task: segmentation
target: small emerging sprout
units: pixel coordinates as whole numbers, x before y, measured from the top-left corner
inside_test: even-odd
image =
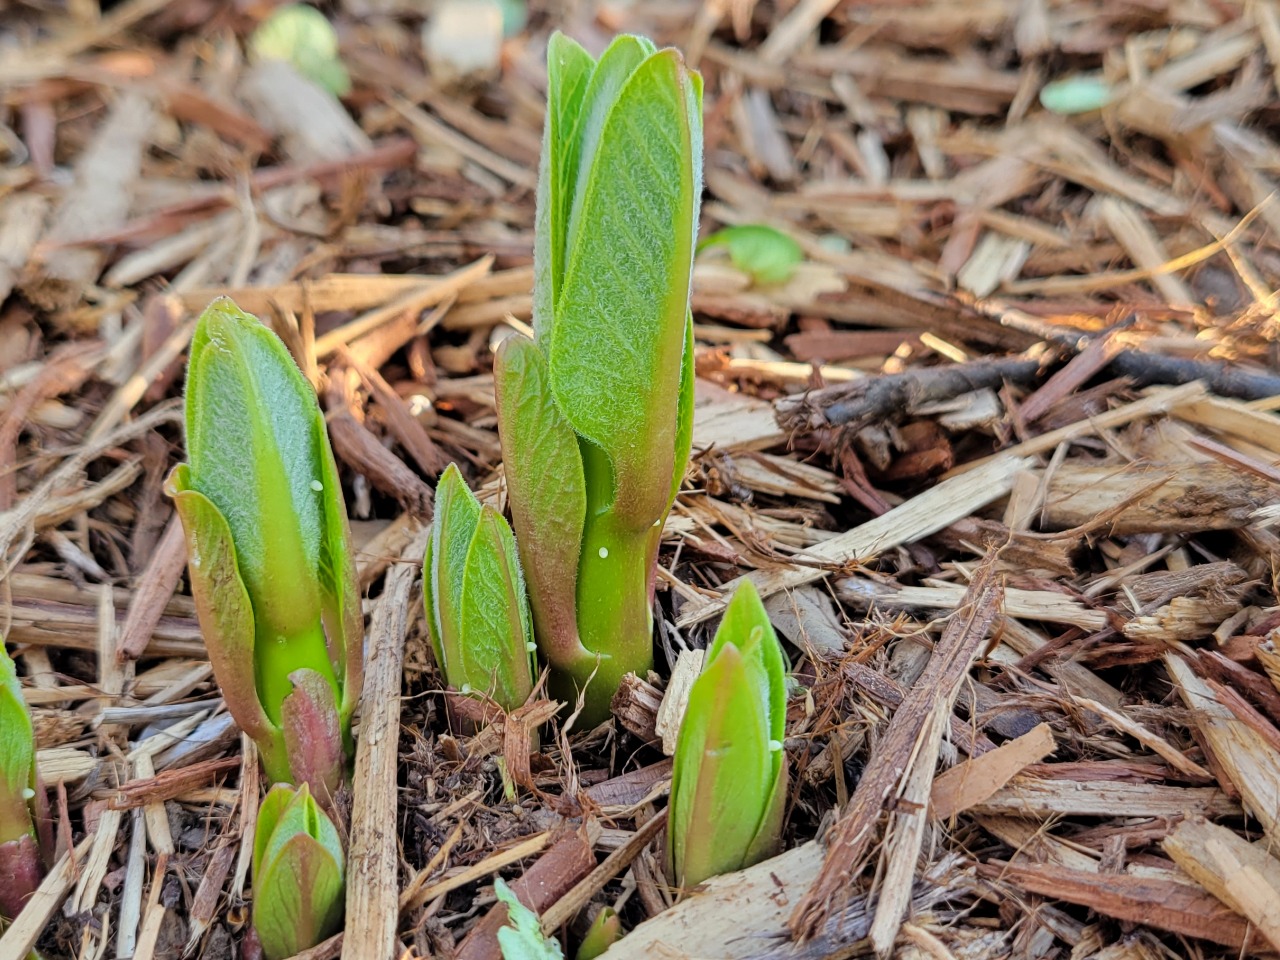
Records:
[[[616,942],[621,938],[623,932],[620,918],[614,909],[605,906],[596,916],[578,948],[575,960],[594,960],[603,954]]]
[[[668,830],[668,858],[678,887],[686,890],[715,875],[747,867],[774,854],[780,844],[787,780],[783,743],[786,705],[784,655],[752,582],[744,581],[732,597],[707,655],[705,668],[692,687],[675,750]]]
[[[455,464],[451,464],[442,475],[436,489],[436,513],[424,560],[424,599],[428,629],[438,664],[449,685],[465,693],[485,693],[509,712],[527,701],[533,687],[533,669],[529,645],[532,639],[532,626],[514,538],[505,518],[489,504],[482,505],[468,488]]]
[[[277,335],[224,298],[214,301],[199,320],[191,346],[186,389],[186,432],[189,463],[176,466],[167,483],[185,530],[192,590],[210,659],[230,713],[258,745],[267,775],[273,782],[306,783],[327,803],[343,778],[352,749],[350,721],[361,690],[363,626],[346,512],[325,425],[313,392]]]
[[[283,960],[317,944],[339,930],[344,908],[344,853],[337,828],[314,800],[305,784],[298,789],[279,783],[268,792],[259,809],[252,862],[253,878],[253,925],[267,960]]]
[[[584,722],[601,722],[623,674],[644,674],[652,661],[651,593],[661,530],[687,466],[692,437],[693,343],[689,291],[701,185],[701,77],[686,67],[680,54],[635,36],[618,36],[597,62],[574,41],[555,33],[548,47],[548,100],[536,209],[534,316],[536,341],[508,336],[495,356],[495,388],[509,497],[540,649],[552,668],[553,693],[569,702],[586,684]]]
[[[41,847],[48,851],[51,837],[39,837],[37,825],[46,826],[47,818],[42,804],[43,794],[37,779],[34,729],[18,680],[15,665],[0,643],[0,921],[15,919],[24,904],[40,883],[46,865],[41,857]]]
[[[750,275],[755,283],[772,285],[786,283],[803,260],[803,250],[792,237],[768,225],[749,224],[726,227],[713,233],[699,242],[698,251],[723,246],[727,248],[731,262],[738,269]]]

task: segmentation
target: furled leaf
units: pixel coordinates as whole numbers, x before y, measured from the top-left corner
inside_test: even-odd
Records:
[[[785,660],[758,596],[749,580],[734,594],[707,655],[707,665],[692,688],[675,753],[669,827],[669,855],[679,886],[689,888],[716,874],[745,867],[774,851],[779,842],[785,799],[786,766],[781,744],[785,726]]]
[[[319,10],[306,4],[298,3],[279,7],[254,31],[249,42],[250,51],[257,60],[273,59],[288,61],[304,76],[335,95],[344,95],[351,90],[350,77],[339,56],[338,37],[333,27]]]
[[[723,228],[707,237],[699,244],[698,251],[724,245],[734,266],[751,276],[757,284],[781,284],[790,279],[797,265],[803,261],[803,250],[793,238],[769,225],[749,224]]]
[[[508,910],[508,924],[499,929],[497,936],[503,960],[562,960],[563,954],[557,941],[543,936],[537,915],[518,901],[515,895],[501,878],[495,878],[494,890],[498,900],[506,905]]]
[[[269,778],[279,781],[319,776],[316,787],[331,791],[342,769],[331,765],[331,757],[350,755],[350,719],[360,693],[363,653],[363,623],[345,508],[325,425],[312,389],[277,336],[228,300],[219,298],[202,314],[192,341],[186,389],[186,429],[189,463],[175,469],[167,486],[177,505],[187,539],[192,589],[214,670],[236,722],[258,742]],[[293,773],[282,732],[285,702],[296,690],[291,676],[301,670],[308,677],[310,712],[297,700],[294,715],[314,714],[291,734],[290,741],[302,749],[301,731],[337,730],[337,739],[323,746],[311,740]],[[321,697],[317,683],[328,684],[329,692]]]
[[[699,138],[693,80],[674,49],[651,54],[628,77],[596,132],[585,114],[574,207],[567,236],[565,273],[547,349],[552,391],[558,405],[578,433],[601,447],[613,461],[618,515],[638,528],[647,527],[664,514],[674,462],[677,410],[688,302],[694,220],[697,208],[695,142]]]
[[[39,886],[43,873],[40,851],[34,834],[28,833],[0,845],[0,918],[16,918],[30,897]]]
[[[560,669],[586,654],[578,635],[575,592],[583,525],[586,511],[586,491],[578,439],[551,397],[546,361],[538,346],[524,337],[512,336],[502,342],[495,359],[495,386],[498,399],[499,423],[508,492],[516,529],[516,541],[528,586],[537,638],[546,658]]]
[[[343,852],[337,829],[316,803],[305,785],[295,792],[286,785],[278,785],[269,792],[260,809],[254,856],[254,896],[253,923],[267,960],[282,960],[319,943],[338,929],[342,918],[344,878]]]
[[[541,153],[535,215],[535,252],[534,324],[540,338],[549,336],[554,320],[554,308],[564,271],[564,240],[572,198],[572,184],[565,181],[565,160],[572,152],[572,136],[583,99],[595,66],[593,58],[576,42],[557,31],[549,39],[547,59],[548,79],[548,100]]]
[[[529,645],[533,633],[514,539],[504,517],[488,505],[482,506],[462,480],[456,465],[448,466],[438,486],[435,524],[424,562],[425,576],[424,596],[429,629],[438,662],[450,685],[463,691],[490,694],[504,709],[512,710],[524,703],[534,687]]]

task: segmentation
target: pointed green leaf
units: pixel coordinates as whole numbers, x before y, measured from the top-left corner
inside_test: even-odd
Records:
[[[736,647],[728,646],[710,663],[693,687],[678,740],[672,786],[672,811],[669,827],[676,881],[681,888],[691,888],[711,876],[740,868],[755,836],[772,792],[773,766],[764,708]]]
[[[706,667],[692,688],[675,755],[668,834],[670,857],[681,887],[690,887],[713,875],[747,866],[774,851],[779,843],[786,797],[786,768],[782,740],[785,729],[785,660],[758,594],[748,580],[734,594],[707,654]]]
[[[564,188],[565,205],[557,210],[564,234],[562,240],[567,257],[574,247],[581,222],[584,189],[584,171],[589,172],[595,160],[605,133],[606,120],[617,102],[623,88],[640,66],[657,49],[647,38],[631,35],[620,35],[614,39],[594,67],[580,101],[576,105],[576,114],[566,140],[558,173]]]
[[[480,504],[468,488],[455,464],[449,464],[437,483],[435,517],[431,533],[429,577],[430,605],[433,619],[429,630],[440,668],[447,676],[462,639],[457,633],[461,612],[460,606],[466,559],[481,512]]]
[[[550,392],[546,361],[538,346],[524,337],[508,336],[496,353],[494,371],[507,489],[516,526],[516,542],[528,586],[538,644],[549,661],[560,668],[585,655],[578,633],[575,598],[580,546],[586,510],[585,482],[577,435],[555,405]]]
[[[192,341],[186,392],[187,443],[190,463],[184,486],[204,496],[224,521],[234,547],[234,564],[252,605],[254,631],[254,678],[261,708],[273,725],[279,724],[281,704],[292,688],[287,676],[296,669],[312,669],[335,687],[335,696],[354,705],[355,690],[343,696],[338,689],[340,675],[345,678],[354,652],[345,648],[353,619],[350,593],[354,572],[340,572],[337,550],[347,554],[344,512],[321,415],[313,392],[278,337],[227,299],[218,299],[202,314]],[[340,582],[345,592],[342,600],[330,592]],[[334,635],[326,637],[325,620]]]
[[[509,549],[514,555],[515,545],[505,521],[493,508],[486,505],[482,509],[481,517],[467,558],[462,592],[460,661],[461,673],[473,689],[487,692],[507,711],[523,704],[532,691],[533,681],[530,671],[523,616],[524,598],[518,591],[520,584],[511,578]]]
[[[565,236],[573,192],[572,183],[565,180],[566,158],[572,154],[572,135],[595,64],[593,58],[576,42],[557,31],[549,39],[547,59],[548,79],[548,99],[539,170],[535,222],[534,325],[540,336],[548,335],[554,320],[554,304],[563,274]]]
[[[251,867],[255,878],[260,875],[265,852],[285,811],[297,795],[297,790],[289,784],[277,783],[269,789],[259,808],[254,837],[254,848]]]
[[[615,466],[618,517],[638,529],[652,524],[664,514],[675,460],[678,398],[687,314],[694,224],[697,209],[695,144],[699,137],[692,103],[694,83],[674,49],[650,55],[627,79],[593,141],[598,145],[582,149],[563,285],[547,349],[555,401],[577,432],[604,448]],[[584,141],[593,134],[591,121],[585,121]]]

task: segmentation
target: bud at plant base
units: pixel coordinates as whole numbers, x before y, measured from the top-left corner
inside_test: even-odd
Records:
[[[675,749],[668,829],[668,861],[678,887],[686,890],[715,875],[749,866],[776,853],[780,845],[788,775],[782,741],[785,735],[785,658],[752,582],[745,580],[732,597],[706,657],[705,668],[693,685]]]
[[[305,784],[298,789],[279,783],[268,792],[259,809],[253,852],[253,925],[267,960],[283,960],[319,943],[340,929],[344,907],[344,853],[337,828],[315,801]]]
[[[674,49],[658,50],[648,39],[621,35],[596,62],[576,43],[557,33],[548,48],[548,101],[536,210],[534,317],[536,342],[515,335],[504,341],[494,358],[499,427],[517,542],[528,583],[538,645],[553,669],[553,691],[564,700],[587,687],[584,715],[589,723],[603,720],[623,674],[645,672],[652,663],[652,586],[661,529],[687,467],[692,437],[693,343],[689,294],[701,183],[701,79]]]
[[[533,690],[532,625],[514,538],[506,521],[492,505],[482,505],[468,488],[455,463],[450,465],[441,477],[436,490],[436,511],[424,561],[424,599],[428,629],[438,664],[449,685],[465,693],[486,694],[508,712],[524,704]]]
[[[328,799],[342,780],[351,752],[350,720],[361,688],[363,626],[346,512],[324,422],[312,389],[278,337],[228,299],[220,297],[200,317],[190,349],[185,403],[188,463],[177,466],[167,481],[186,533],[191,589],[212,665],[231,715],[258,744],[267,776],[275,782],[309,783],[318,796]]]

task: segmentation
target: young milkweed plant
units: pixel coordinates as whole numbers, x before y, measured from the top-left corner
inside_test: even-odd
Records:
[[[254,902],[252,923],[267,960],[283,960],[315,945],[336,932],[341,923],[344,905],[344,854],[338,830],[311,795],[305,784],[298,790],[287,784],[277,784],[268,792],[259,809],[252,861]]]
[[[51,836],[40,837],[47,829],[38,832],[37,826],[48,827],[43,793],[37,780],[34,728],[22,693],[14,663],[0,643],[0,932],[5,920],[13,920],[39,884],[44,872],[42,853],[50,850]]]
[[[596,673],[587,694],[585,716],[593,722],[607,717],[609,701],[625,672],[644,673],[652,661],[651,592],[660,533],[688,461],[692,434],[693,344],[689,291],[701,185],[701,77],[685,67],[680,53],[631,35],[616,38],[597,63],[576,42],[556,33],[548,50],[548,102],[537,195],[533,342],[517,335],[504,340],[494,360],[499,422],[509,496],[540,649],[552,667],[556,694],[569,697]]]
[[[513,534],[504,517],[490,505],[482,505],[467,487],[456,465],[450,464],[437,484],[435,517],[424,560],[424,597],[427,625],[438,664],[449,685],[465,693],[487,694],[506,711],[514,710],[526,701],[533,689],[532,625]]]
[[[715,875],[749,866],[774,854],[780,845],[788,774],[783,749],[786,700],[784,655],[754,586],[747,580],[734,593],[706,656],[706,665],[692,687],[675,750],[668,828],[668,861],[678,888],[688,889]]]
[[[315,796],[330,799],[345,775],[351,753],[350,719],[361,689],[363,627],[345,508],[325,425],[313,392],[277,335],[224,298],[214,301],[199,319],[190,350],[185,403],[188,463],[177,466],[167,481],[185,530],[192,590],[214,673],[233,718],[257,743],[268,778],[273,781],[310,785]]]

